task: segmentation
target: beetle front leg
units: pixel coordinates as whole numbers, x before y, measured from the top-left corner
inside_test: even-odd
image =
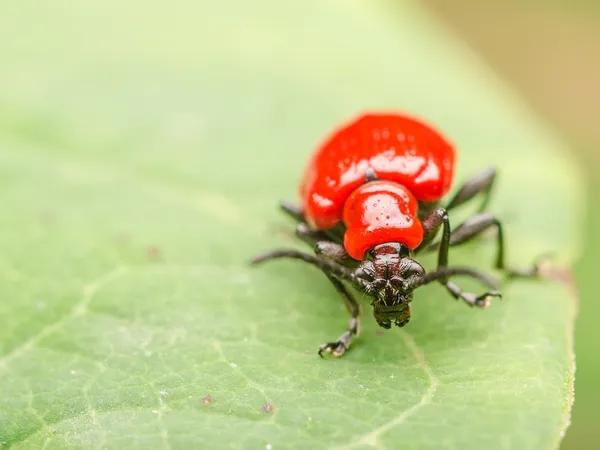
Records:
[[[252,260],[252,264],[257,264],[272,259],[285,258],[298,259],[315,266],[322,270],[336,289],[342,296],[345,305],[351,316],[347,330],[334,342],[325,343],[319,347],[318,353],[321,357],[323,352],[329,352],[337,357],[342,356],[349,347],[353,337],[358,335],[359,331],[359,319],[360,307],[358,303],[341,280],[351,282],[359,286],[364,285],[364,280],[357,275],[356,272],[349,269],[334,261],[321,257],[314,256],[306,253],[289,249],[291,250],[276,250],[256,257]]]
[[[343,334],[338,337],[336,341],[323,344],[319,347],[318,354],[322,357],[324,352],[332,353],[334,356],[338,357],[342,356],[349,347],[354,336],[358,336],[359,332],[359,321],[360,307],[358,303],[343,284],[343,283],[330,274],[326,273],[327,276],[344,300],[344,304],[351,315],[347,329]]]

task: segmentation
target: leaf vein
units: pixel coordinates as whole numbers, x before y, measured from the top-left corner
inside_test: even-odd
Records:
[[[215,349],[218,353],[222,361],[227,363],[232,369],[246,381],[248,385],[256,390],[264,397],[265,401],[271,405],[274,408],[269,422],[274,424],[278,410],[275,406],[273,400],[269,397],[264,388],[264,387],[247,376],[240,368],[240,367],[229,361],[225,355],[219,342],[215,341],[214,340],[213,345]]]
[[[83,294],[81,298],[67,314],[43,328],[36,334],[20,345],[16,347],[11,351],[0,358],[0,369],[6,369],[10,362],[34,348],[46,337],[52,334],[60,329],[71,319],[85,315],[87,312],[87,307],[94,296],[102,287],[123,275],[126,270],[126,266],[118,266],[99,277],[95,280],[86,284],[83,288]]]
[[[437,389],[438,381],[425,357],[424,351],[418,346],[412,337],[406,331],[402,330],[401,336],[415,360],[417,365],[423,370],[429,381],[429,385],[419,402],[404,410],[392,419],[373,430],[359,437],[356,442],[347,444],[338,448],[349,448],[366,445],[373,447],[377,446],[377,439],[382,435],[394,427],[404,423],[407,419],[424,406],[431,403]]]

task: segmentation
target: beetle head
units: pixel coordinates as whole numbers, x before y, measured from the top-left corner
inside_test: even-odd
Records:
[[[389,328],[394,324],[401,327],[407,324],[411,316],[410,303],[412,301],[414,280],[424,274],[424,269],[419,263],[409,257],[409,250],[405,245],[398,243],[386,243],[374,247],[369,253],[370,258],[362,261],[360,268],[366,281],[363,290],[372,297],[373,314],[378,324],[384,328]]]

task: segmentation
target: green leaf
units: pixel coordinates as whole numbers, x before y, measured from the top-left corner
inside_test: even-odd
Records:
[[[503,286],[504,298],[483,312],[451,300],[439,285],[418,290],[409,326],[384,332],[376,326],[365,301],[361,335],[342,359],[319,359],[317,346],[339,335],[348,319],[338,295],[320,272],[299,263],[282,261],[252,269],[246,263],[255,253],[277,246],[302,246],[292,237],[293,224],[276,209],[279,198],[295,199],[298,179],[311,150],[333,127],[363,111],[381,109],[410,111],[439,126],[460,148],[457,182],[487,165],[496,164],[501,172],[491,209],[505,221],[510,263],[525,266],[541,252],[555,251],[565,265],[578,254],[582,196],[579,173],[562,144],[482,64],[426,13],[409,1],[391,5],[353,1],[282,2],[274,0],[203,2],[180,0],[169,2],[41,2],[8,0],[0,17],[2,68],[0,72],[0,316],[0,448],[330,448],[556,448],[567,426],[573,395],[572,331],[576,305],[567,284],[555,281],[517,281]],[[452,252],[451,262],[491,268],[495,243],[484,239]],[[432,269],[435,257],[427,256],[422,263]]]

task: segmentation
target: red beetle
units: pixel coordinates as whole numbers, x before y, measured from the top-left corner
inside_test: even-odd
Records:
[[[445,137],[422,121],[400,114],[384,113],[363,115],[337,129],[315,152],[307,167],[300,188],[301,208],[282,201],[282,209],[299,222],[296,229],[296,235],[313,246],[315,255],[293,250],[276,250],[254,258],[253,264],[280,257],[299,259],[319,267],[342,296],[351,317],[348,328],[337,340],[320,346],[319,355],[326,351],[340,357],[349,347],[352,337],[358,334],[360,307],[344,283],[348,282],[371,297],[375,320],[382,327],[405,326],[410,318],[410,303],[416,288],[435,281],[441,283],[455,299],[461,299],[471,306],[487,307],[491,298],[501,296],[497,291],[491,291],[478,295],[464,291],[449,279],[457,274],[473,277],[494,290],[497,284],[494,278],[471,268],[448,266],[448,247],[465,243],[491,227],[496,227],[498,248],[495,266],[511,276],[535,276],[538,271],[537,263],[527,270],[513,270],[505,267],[502,225],[492,214],[485,211],[496,174],[494,167],[486,169],[467,181],[442,208],[440,202],[450,189],[454,172],[455,150]],[[483,198],[478,213],[451,231],[447,212],[480,194]],[[438,265],[435,271],[428,273],[411,257],[419,252],[438,249]],[[440,227],[443,233],[439,242],[433,242]]]

